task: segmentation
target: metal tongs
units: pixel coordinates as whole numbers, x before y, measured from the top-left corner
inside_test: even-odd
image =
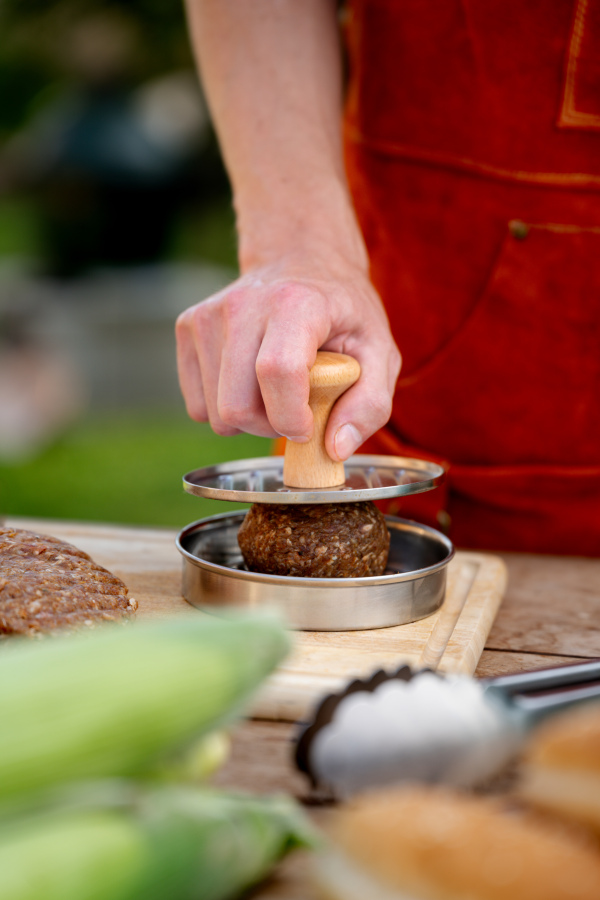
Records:
[[[302,729],[296,748],[296,765],[309,775],[314,786],[338,797],[345,797],[362,790],[405,780],[450,784],[463,787],[479,785],[495,776],[517,755],[528,733],[542,720],[577,704],[600,698],[600,664],[599,660],[481,680],[459,675],[442,675],[426,669],[413,672],[407,665],[390,675],[380,670],[367,680],[354,680],[343,691],[328,696],[320,704],[311,723]]]

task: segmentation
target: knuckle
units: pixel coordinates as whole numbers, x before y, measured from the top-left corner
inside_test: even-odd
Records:
[[[192,316],[193,326],[196,331],[201,331],[206,328],[211,317],[210,305],[205,301],[198,304],[192,310]]]
[[[247,430],[245,427],[253,420],[252,410],[247,407],[232,403],[218,405],[218,414],[223,424],[227,427],[234,428],[237,430]]]
[[[175,334],[179,337],[188,332],[196,332],[205,328],[212,319],[214,314],[214,305],[212,302],[212,298],[208,298],[187,309],[178,315],[175,324]]]
[[[399,350],[394,346],[391,356],[391,366],[393,373],[397,376],[401,370],[402,362],[402,357]]]
[[[268,391],[269,396],[281,397],[285,395],[290,400],[295,400],[302,397],[304,393],[304,381],[308,386],[308,371],[305,367],[301,369],[292,365],[284,358],[276,356],[270,356],[262,360],[257,360],[256,367],[256,376],[263,392]]]
[[[223,298],[221,302],[224,320],[229,321],[237,317],[247,306],[247,300],[246,293],[240,289],[231,289]]]
[[[275,287],[271,298],[272,304],[281,318],[295,318],[299,324],[308,322],[315,317],[321,317],[327,304],[327,297],[315,287],[291,281],[285,281]]]
[[[256,375],[259,381],[270,381],[278,378],[285,377],[285,360],[280,354],[273,352],[260,354],[257,358],[255,366]]]
[[[306,287],[305,287],[291,280],[282,280],[274,289],[273,295],[275,300],[279,303],[286,303],[291,301],[296,302],[300,296],[306,295]]]
[[[392,410],[392,399],[389,393],[381,391],[371,395],[369,399],[369,407],[372,420],[379,427],[383,426],[389,420]]]
[[[211,419],[210,424],[212,429],[218,436],[225,437],[232,436],[238,433],[238,429],[224,422],[220,418],[215,420]]]
[[[248,332],[251,321],[249,310],[248,299],[244,292],[240,290],[235,290],[230,292],[220,301],[219,308],[219,316],[220,322],[225,334],[234,340],[239,339]]]
[[[190,324],[192,311],[188,309],[177,316],[175,324],[175,332],[177,339],[180,339],[188,332]]]
[[[207,411],[204,403],[193,398],[186,401],[186,410],[189,417],[196,422],[204,422],[208,421]]]

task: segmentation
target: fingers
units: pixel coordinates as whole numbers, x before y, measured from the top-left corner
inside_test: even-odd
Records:
[[[239,433],[239,429],[222,420],[218,412],[218,386],[221,363],[221,346],[219,322],[210,307],[210,299],[187,310],[179,316],[176,325],[177,355],[178,376],[187,411],[191,418],[200,422],[209,421],[214,431],[223,436],[230,436]]]
[[[309,406],[309,371],[315,361],[317,352],[328,333],[328,325],[323,314],[323,300],[318,291],[295,285],[285,285],[280,289],[256,359],[257,378],[268,419],[277,432],[294,441],[304,442],[310,439],[313,431],[313,416]]]
[[[178,379],[188,415],[196,421],[202,422],[208,421],[208,410],[205,400],[200,367],[193,335],[193,309],[188,309],[177,318],[175,329]]]
[[[251,325],[236,306],[243,304],[244,298],[233,298],[227,305],[225,317],[224,342],[221,355],[221,362],[217,390],[217,413],[221,421],[240,430],[266,437],[275,437],[280,436],[268,419],[256,372],[256,361],[262,338],[262,324]]]
[[[179,317],[176,328],[178,369],[181,388],[189,415],[198,421],[209,421],[216,434],[231,435],[243,431],[266,437],[276,437],[295,420],[289,413],[289,363],[296,369],[292,374],[294,406],[301,410],[300,427],[309,435],[312,429],[312,415],[307,405],[308,389],[308,370],[316,354],[314,348],[311,361],[294,361],[286,348],[292,347],[297,357],[303,355],[291,338],[296,329],[290,327],[285,314],[274,314],[272,329],[262,354],[261,349],[264,339],[264,319],[269,319],[270,309],[269,295],[278,291],[256,290],[238,284],[188,310]],[[262,369],[263,385],[259,384],[257,369]],[[289,334],[286,340],[279,342],[280,332]],[[303,386],[306,399],[295,399],[303,396]],[[277,348],[275,353],[271,352],[270,346]]]
[[[325,437],[325,443],[328,454],[335,460],[347,460],[365,440],[386,424],[391,415],[394,390],[401,363],[400,355],[392,341],[383,336],[371,345],[365,344],[360,352],[356,352],[356,357],[361,365],[361,376],[357,383],[342,395],[334,406],[329,419]]]

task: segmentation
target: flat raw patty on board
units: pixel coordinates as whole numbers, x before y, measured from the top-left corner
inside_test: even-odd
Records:
[[[32,635],[62,629],[91,626],[102,622],[120,620],[131,615],[137,608],[136,600],[128,598],[128,588],[121,580],[92,560],[89,555],[68,543],[52,537],[14,528],[0,527],[0,637],[12,634]]]

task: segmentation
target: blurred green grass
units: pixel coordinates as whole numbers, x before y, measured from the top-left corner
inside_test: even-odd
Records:
[[[235,226],[235,217],[230,197],[219,197],[197,208],[191,208],[181,214],[174,226],[170,244],[169,257],[174,260],[202,260],[226,267],[233,271],[237,270],[237,242]]]
[[[90,411],[32,459],[0,464],[0,515],[174,527],[179,528],[197,519],[244,506],[203,499],[184,494],[181,476],[193,469],[229,460],[269,455],[272,445],[269,440],[247,435],[225,438],[215,435],[209,426],[192,422],[183,409]],[[174,225],[169,260],[199,260],[236,269],[236,247],[234,215],[228,195],[186,210]],[[37,261],[43,256],[34,201],[23,195],[4,199],[0,207],[0,261],[22,258]]]
[[[40,238],[36,218],[35,207],[32,201],[26,197],[3,197],[0,206],[0,257],[23,256],[30,258],[38,257],[41,252]]]
[[[191,422],[183,411],[111,411],[90,415],[74,425],[36,457],[27,461],[0,464],[0,511],[3,515],[173,527],[180,528],[197,519],[244,506],[186,495],[182,487],[182,476],[193,469],[229,460],[269,455],[272,445],[270,440],[247,435],[226,438],[215,435],[208,425]]]
[[[237,267],[235,217],[229,196],[222,196],[196,207],[192,205],[180,214],[173,224],[168,255],[170,261],[204,261],[236,271]],[[22,257],[37,260],[43,257],[43,249],[34,199],[24,195],[2,198],[0,205],[0,258]]]

